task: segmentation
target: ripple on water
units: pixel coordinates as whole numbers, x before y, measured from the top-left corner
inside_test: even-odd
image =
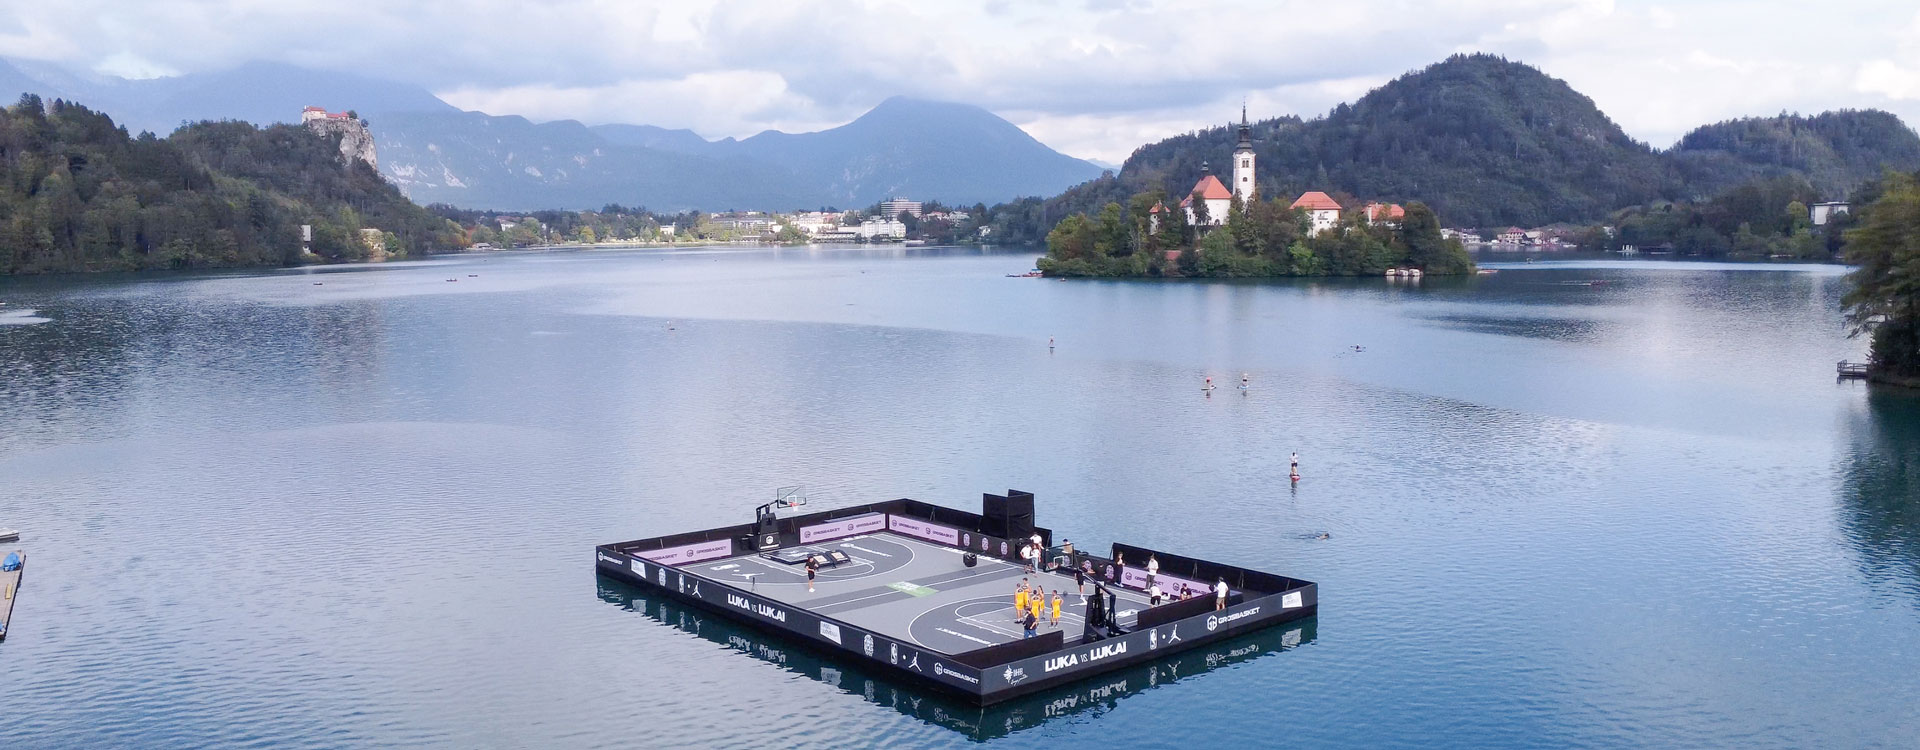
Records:
[[[15,327],[0,336],[0,521],[26,530],[34,564],[0,663],[9,678],[0,746],[938,747],[973,741],[893,707],[894,694],[833,685],[706,638],[698,613],[668,622],[604,599],[586,548],[598,542],[740,522],[777,485],[806,484],[817,508],[909,496],[961,507],[1009,486],[1039,493],[1042,522],[1093,548],[1112,540],[1180,550],[1320,581],[1324,603],[1313,642],[1032,725],[988,745],[1176,744],[1180,726],[1207,725],[1215,744],[1373,747],[1460,746],[1898,746],[1920,732],[1898,686],[1920,670],[1920,524],[1910,480],[1920,412],[1831,383],[1831,362],[1846,357],[1829,276],[1624,268],[1607,287],[1559,287],[1554,272],[1515,269],[1469,284],[1383,291],[1368,283],[1060,284],[1003,279],[1029,256],[899,261],[866,252],[790,255],[488,257],[481,278],[444,284],[458,260],[328,275],[324,287],[299,274],[207,277],[35,290],[60,325]],[[1251,373],[1254,391],[1202,396],[1196,382]],[[1286,456],[1298,450],[1305,478],[1286,482]],[[1712,365],[1706,382],[1679,377]]]

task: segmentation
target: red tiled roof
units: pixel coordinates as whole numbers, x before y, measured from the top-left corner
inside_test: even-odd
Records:
[[[1167,210],[1162,202],[1156,202],[1150,210],[1151,215],[1165,212]]]
[[[1387,204],[1375,202],[1369,202],[1365,208],[1366,216],[1370,222],[1377,222],[1383,219],[1390,220],[1399,220],[1404,218],[1405,212],[1403,207],[1397,204]]]
[[[1189,193],[1189,197],[1193,193],[1199,193],[1204,200],[1230,200],[1232,195],[1214,175],[1207,175],[1200,180]]]
[[[1292,204],[1291,208],[1305,208],[1309,210],[1341,210],[1341,206],[1325,193],[1318,191],[1310,191],[1303,194]]]

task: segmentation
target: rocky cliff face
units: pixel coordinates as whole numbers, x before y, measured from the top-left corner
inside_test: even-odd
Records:
[[[323,117],[306,119],[305,124],[311,130],[324,136],[338,135],[340,152],[344,160],[358,159],[365,162],[377,170],[378,166],[374,140],[364,121],[354,117]]]

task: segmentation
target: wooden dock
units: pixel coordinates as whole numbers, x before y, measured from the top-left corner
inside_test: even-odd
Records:
[[[0,572],[0,595],[5,598],[0,600],[0,641],[4,641],[6,637],[24,567],[25,552],[20,552],[22,564],[20,568],[10,571]],[[5,554],[0,554],[0,559],[4,559]]]
[[[1837,377],[1843,379],[1864,379],[1869,377],[1869,365],[1865,363],[1856,363],[1844,360],[1837,363]]]

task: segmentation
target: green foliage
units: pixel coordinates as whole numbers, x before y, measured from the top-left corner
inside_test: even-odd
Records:
[[[1669,248],[1680,254],[1710,257],[1739,257],[1787,256],[1804,259],[1823,259],[1835,252],[1829,241],[1844,225],[1812,228],[1806,206],[1818,198],[1815,187],[1799,176],[1779,176],[1758,179],[1735,187],[1710,200],[1701,202],[1658,203],[1618,211],[1613,220],[1617,228],[1616,239],[1599,244],[1578,243],[1584,248],[1606,249],[1629,244],[1641,249]]]
[[[1880,373],[1906,379],[1920,377],[1920,182],[1907,174],[1889,174],[1875,192],[1880,197],[1864,208],[1858,226],[1845,233],[1845,259],[1858,267],[1849,277],[1856,286],[1843,299],[1853,334],[1870,334],[1873,365]]]
[[[1398,228],[1400,240],[1405,244],[1406,263],[1432,274],[1451,275],[1471,273],[1475,266],[1460,241],[1443,238],[1437,215],[1425,204],[1416,202],[1405,205],[1405,215]]]
[[[1684,182],[1694,196],[1709,196],[1758,178],[1790,175],[1804,178],[1822,195],[1840,196],[1879,176],[1883,168],[1920,169],[1920,138],[1893,114],[1879,111],[1840,110],[1809,117],[1784,114],[1769,118],[1744,118],[1704,126],[1685,135],[1668,154]]]
[[[1396,201],[1423,201],[1459,227],[1498,227],[1597,222],[1621,207],[1701,201],[1762,177],[1799,177],[1828,200],[1837,199],[1887,167],[1920,170],[1920,137],[1889,113],[1856,111],[1733,121],[1699,128],[1666,153],[1631,139],[1586,96],[1531,67],[1488,55],[1460,55],[1393,81],[1315,120],[1284,117],[1252,124],[1259,167],[1257,194],[1290,198],[1310,189]],[[1138,148],[1119,173],[1084,183],[1044,201],[1033,199],[995,232],[1011,241],[1035,240],[1063,216],[1150,191],[1184,197],[1206,161],[1220,162],[1237,143],[1236,127],[1224,126],[1178,136]]]
[[[301,261],[300,224],[313,225],[315,252],[332,261],[367,257],[360,230],[371,226],[391,233],[387,249],[398,254],[458,249],[465,243],[457,228],[409,202],[366,164],[342,162],[336,141],[295,126],[255,127],[235,122],[189,124],[164,140],[145,133],[135,139],[104,115],[65,101],[44,102],[31,94],[0,113],[0,217],[0,274],[289,264]]]
[[[1368,225],[1357,215],[1334,230],[1308,238],[1305,213],[1277,200],[1257,201],[1244,207],[1235,199],[1223,226],[1194,228],[1177,207],[1159,214],[1159,230],[1151,233],[1151,207],[1160,202],[1159,192],[1132,196],[1125,209],[1117,202],[1105,204],[1097,221],[1077,212],[1062,219],[1047,236],[1048,254],[1039,261],[1039,269],[1052,276],[1138,276],[1247,277],[1342,275],[1377,275],[1392,267],[1419,267],[1431,274],[1468,274],[1476,267],[1458,242],[1442,238],[1438,218],[1425,204],[1411,204],[1401,224]]]

